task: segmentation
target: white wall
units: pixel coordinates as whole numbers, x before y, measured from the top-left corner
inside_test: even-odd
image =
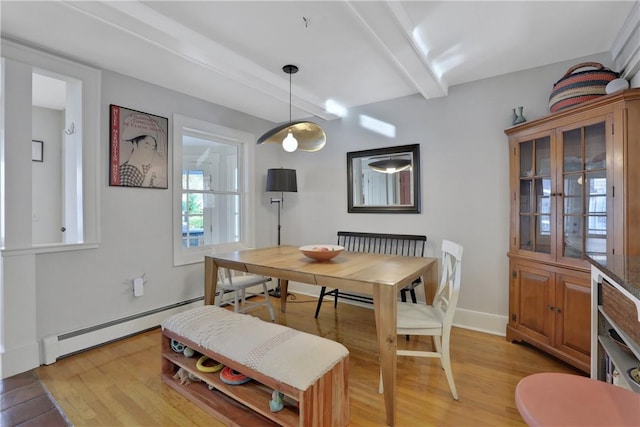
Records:
[[[33,107],[32,114],[33,139],[43,141],[43,162],[32,162],[33,186],[32,202],[33,240],[34,244],[61,242],[62,237],[60,229],[63,224],[62,215],[62,194],[61,157],[62,131],[64,123],[64,111],[38,107]]]
[[[172,115],[176,113],[256,134],[269,127],[268,122],[115,73],[104,71],[102,87],[102,145],[101,238],[100,248],[93,250],[42,254],[37,256],[37,274],[44,279],[38,281],[37,295],[38,303],[38,331],[40,338],[95,325],[198,297],[203,296],[203,264],[197,264],[173,268],[172,247],[172,190],[113,187],[108,186],[108,106],[113,104],[169,118],[169,135],[172,135]],[[144,297],[134,298],[132,290],[132,279],[143,274],[146,280]]]
[[[2,376],[7,377],[39,365],[48,356],[40,353],[39,347],[41,340],[162,308],[203,296],[203,265],[199,264],[174,268],[172,256],[172,190],[140,189],[108,186],[109,104],[115,104],[169,118],[169,135],[172,135],[172,115],[176,113],[219,124],[258,135],[270,128],[272,123],[108,71],[102,73],[101,126],[100,139],[94,143],[99,147],[99,184],[101,238],[96,249],[49,252],[31,250],[32,177],[31,146],[31,137],[44,131],[37,126],[32,130],[32,115],[38,115],[37,109],[31,109],[31,94],[25,89],[30,87],[32,67],[12,60],[7,62],[5,72],[7,90],[4,94],[6,127],[5,137],[6,175],[11,177],[2,197],[6,207],[6,233],[13,243],[10,251],[3,251],[0,271],[2,278],[1,364]],[[147,282],[144,297],[133,298],[132,279],[144,273]],[[22,230],[14,225],[27,223],[29,227]],[[13,111],[26,111],[30,114],[16,115]],[[26,212],[29,221],[22,220]]]
[[[279,153],[283,166],[298,169],[298,194],[285,195],[288,201],[283,210],[283,243],[301,245],[335,242],[337,230],[424,234],[428,236],[428,255],[440,256],[439,246],[444,238],[460,242],[465,248],[462,273],[462,286],[456,323],[472,328],[503,334],[507,321],[508,299],[508,233],[509,221],[508,142],[503,130],[510,127],[513,107],[523,106],[526,120],[532,120],[548,114],[548,98],[554,84],[571,66],[588,60],[610,65],[609,55],[602,54],[452,87],[447,97],[427,100],[418,95],[377,103],[349,110],[349,115],[341,120],[320,123],[327,134],[327,145],[318,153],[297,152],[287,155]],[[347,214],[346,152],[414,143],[420,143],[422,178],[422,212],[418,214]],[[362,128],[358,121],[360,115],[366,115],[396,126],[396,137],[388,138]],[[291,288],[313,293],[317,289],[304,285],[295,285]]]

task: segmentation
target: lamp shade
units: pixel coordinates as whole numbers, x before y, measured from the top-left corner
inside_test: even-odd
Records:
[[[267,173],[266,190],[267,192],[271,191],[276,192],[297,192],[297,187],[296,170],[280,168],[281,169],[268,169]]]
[[[299,121],[282,124],[268,131],[257,140],[257,144],[270,143],[282,144],[284,139],[290,132],[298,142],[298,149],[302,151],[314,152],[318,151],[324,147],[326,143],[326,135],[322,128],[313,122],[305,121]]]
[[[407,159],[391,158],[386,160],[381,160],[369,163],[368,166],[375,171],[385,173],[395,173],[407,169],[411,166],[411,161]]]
[[[326,135],[320,126],[312,122],[306,121],[291,122],[291,75],[298,72],[299,68],[294,65],[285,65],[282,70],[289,75],[289,122],[278,126],[268,131],[257,140],[258,145],[265,143],[274,143],[281,144],[286,152],[292,152],[298,149],[305,151],[314,152],[323,148],[326,143]]]

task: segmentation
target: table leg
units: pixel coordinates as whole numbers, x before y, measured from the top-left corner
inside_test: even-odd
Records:
[[[438,263],[434,260],[430,265],[429,270],[424,274],[423,279],[425,282],[425,296],[427,304],[432,304],[436,293],[439,282],[438,277]]]
[[[205,266],[204,289],[204,305],[215,305],[215,297],[218,278],[218,267],[213,258],[205,257]]]
[[[395,426],[396,388],[397,330],[397,304],[396,293],[397,289],[393,286],[375,283],[373,290],[374,308],[381,370],[384,393],[384,399],[387,425],[391,426]]]
[[[282,279],[280,281],[280,292],[281,298],[280,296],[281,311],[282,313],[286,313],[286,306],[288,291],[288,280]]]

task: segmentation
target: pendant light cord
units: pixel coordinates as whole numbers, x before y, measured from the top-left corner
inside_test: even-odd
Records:
[[[291,123],[292,111],[292,79],[291,74],[293,73],[289,73],[290,87],[289,96],[290,110],[289,123]]]

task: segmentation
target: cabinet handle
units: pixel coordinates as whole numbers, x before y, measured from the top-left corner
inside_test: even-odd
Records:
[[[556,196],[562,197],[563,195],[563,193],[561,192],[556,194],[558,195]]]
[[[561,313],[561,309],[559,308],[555,308],[555,312],[557,313]]]
[[[554,307],[552,305],[548,305],[548,310],[554,310]]]

